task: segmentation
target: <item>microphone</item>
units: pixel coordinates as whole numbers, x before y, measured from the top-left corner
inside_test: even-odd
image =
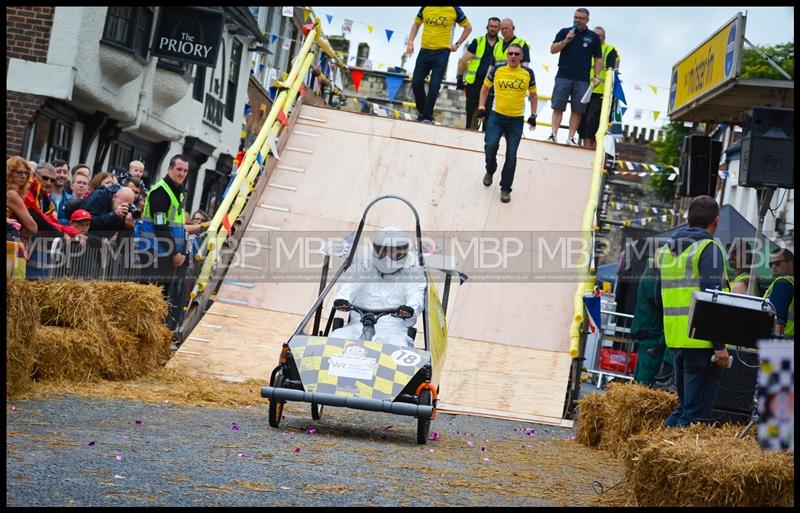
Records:
[[[572,28],[573,31],[577,32],[579,28],[579,24],[577,23],[575,23]]]

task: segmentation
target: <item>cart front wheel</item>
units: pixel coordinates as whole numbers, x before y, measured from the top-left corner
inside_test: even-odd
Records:
[[[321,418],[324,405],[319,404],[315,403],[311,403],[311,409],[312,419],[315,420],[320,420]]]
[[[268,415],[269,425],[274,428],[278,428],[282,417],[284,401],[272,398],[267,401],[269,402]],[[279,370],[273,374],[273,378],[271,381],[271,386],[275,388],[281,388],[283,381],[283,374],[282,370]]]
[[[417,435],[417,444],[427,444],[428,435],[430,428],[431,422],[430,418],[425,419],[421,417],[418,418]],[[418,405],[423,406],[429,406],[432,404],[431,399],[431,394],[429,390],[426,389],[421,391],[419,396]]]

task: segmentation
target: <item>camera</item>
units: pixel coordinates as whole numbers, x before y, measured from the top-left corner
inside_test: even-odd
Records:
[[[133,219],[140,219],[142,214],[140,210],[137,208],[135,204],[132,203],[128,205],[128,211],[131,215]]]

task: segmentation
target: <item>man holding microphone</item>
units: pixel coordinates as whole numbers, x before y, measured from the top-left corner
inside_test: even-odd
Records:
[[[557,134],[568,99],[571,106],[567,144],[577,146],[578,144],[574,137],[587,106],[580,101],[589,86],[591,64],[593,60],[595,73],[592,82],[595,87],[599,84],[602,66],[602,51],[600,39],[594,32],[588,29],[589,11],[582,7],[574,12],[574,23],[572,27],[563,28],[557,33],[551,46],[551,54],[560,53],[558,67],[551,102],[553,110],[551,128],[551,136],[547,139],[552,142],[557,142]]]

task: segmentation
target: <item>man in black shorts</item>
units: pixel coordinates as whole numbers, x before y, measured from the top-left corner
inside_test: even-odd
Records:
[[[611,68],[618,69],[620,60],[618,52],[614,46],[606,43],[606,34],[603,27],[597,26],[593,30],[598,36],[601,42],[602,58],[602,70],[600,76],[600,84],[594,88],[587,110],[582,118],[578,133],[580,139],[584,147],[595,148],[595,135],[598,129],[600,121],[600,115],[607,69]],[[591,78],[595,77],[593,66],[591,69]],[[615,112],[613,108],[609,112],[611,113]]]
[[[600,83],[600,76],[602,65],[601,43],[597,35],[587,28],[590,12],[584,8],[578,8],[574,14],[574,23],[572,27],[563,28],[557,33],[551,46],[551,54],[559,53],[559,67],[556,77],[551,102],[553,111],[549,141],[557,143],[557,134],[567,102],[570,99],[571,107],[567,144],[577,146],[574,136],[587,105],[579,101],[589,86],[591,62],[593,58],[595,75],[591,82],[596,86]]]

